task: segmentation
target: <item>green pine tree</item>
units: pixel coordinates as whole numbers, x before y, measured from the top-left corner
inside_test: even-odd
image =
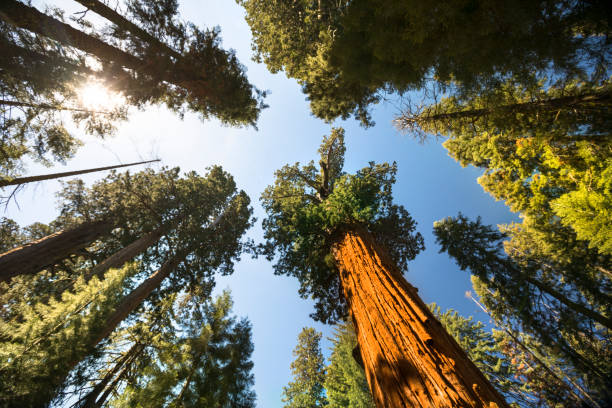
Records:
[[[363,368],[356,360],[356,355],[360,360],[357,338],[352,324],[348,321],[337,324],[332,338],[333,346],[329,364],[326,369],[327,372],[324,383],[327,399],[329,402],[329,408],[375,408],[374,401],[370,392]]]
[[[298,336],[298,343],[293,352],[295,359],[291,364],[291,369],[293,380],[287,386],[283,388],[283,407],[288,408],[317,408],[327,406],[328,402],[325,393],[324,383],[325,381],[325,363],[320,344],[321,334],[314,329],[306,327],[302,330]]]

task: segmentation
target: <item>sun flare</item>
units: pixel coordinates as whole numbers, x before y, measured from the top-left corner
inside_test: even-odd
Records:
[[[101,82],[91,81],[82,85],[78,92],[80,101],[83,106],[89,109],[96,110],[103,110],[108,111],[113,109],[124,103],[124,99],[121,95],[111,91],[102,84]]]

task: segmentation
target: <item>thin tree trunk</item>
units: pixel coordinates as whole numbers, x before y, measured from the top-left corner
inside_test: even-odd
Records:
[[[16,0],[1,0],[0,5],[0,17],[16,26],[47,37],[58,42],[81,50],[106,61],[114,62],[124,67],[192,91],[201,95],[206,95],[208,91],[201,86],[206,84],[202,77],[183,65],[180,67],[174,64],[169,60],[158,58],[154,61],[145,61],[122,50],[109,45],[102,41],[70,26]],[[202,82],[196,85],[194,82]]]
[[[431,407],[460,407],[497,408],[508,407],[505,401],[470,360],[462,349],[435,318],[417,294],[417,290],[408,283],[386,253],[375,243],[371,234],[361,227],[353,227],[343,232],[334,246],[334,255],[339,269],[342,286],[355,326],[368,382],[378,408]]]
[[[12,185],[20,185],[35,182],[60,178],[78,175],[107,170],[120,168],[161,161],[160,159],[150,160],[125,164],[101,167],[74,171],[55,173],[44,175],[25,177],[21,177],[10,179],[0,180],[0,188]]]
[[[100,342],[110,335],[120,323],[142,303],[153,291],[159,287],[162,282],[184,259],[186,255],[175,255],[164,263],[160,268],[146,279],[120,302],[113,313],[107,318],[101,329],[90,345],[93,348]]]
[[[435,123],[439,122],[446,123],[450,121],[461,119],[477,119],[493,113],[520,113],[553,112],[561,109],[574,110],[580,110],[581,107],[592,105],[609,105],[612,101],[612,92],[609,90],[604,90],[578,95],[574,95],[536,101],[511,104],[487,108],[475,109],[452,112],[435,113],[407,114],[402,115],[394,121],[399,129],[410,129],[416,126],[420,127],[427,123]]]
[[[566,375],[562,374],[564,378],[574,386],[581,393],[583,397],[576,394],[574,390],[565,383],[556,372],[543,361],[526,345],[517,337],[512,332],[507,326],[503,325],[491,316],[488,310],[477,300],[469,292],[469,296],[473,302],[477,305],[490,317],[494,320],[496,324],[500,326],[509,337],[518,344],[520,348],[524,350],[528,354],[547,372],[561,384],[575,397],[577,401],[581,401],[588,405],[592,404],[595,407],[600,408],[600,405],[595,402],[586,391]]]
[[[543,284],[537,280],[526,276],[519,276],[536,287],[543,292],[547,293],[571,309],[599,323],[608,329],[612,329],[612,319],[606,317],[580,304],[569,299],[563,294],[548,286]]]
[[[133,23],[102,2],[97,0],[74,0],[76,1],[94,12],[110,21],[122,29],[147,42],[168,55],[178,59],[183,56],[158,39]]]
[[[4,100],[0,100],[0,105],[7,106],[19,107],[34,108],[46,110],[54,110],[76,112],[88,113],[97,114],[103,114],[107,115],[111,112],[97,111],[88,109],[80,108],[67,107],[47,104],[43,103],[32,103],[17,101]]]
[[[173,404],[178,407],[184,396],[184,395],[190,384],[194,374],[198,367],[198,363],[202,356],[204,352],[200,351],[194,358],[192,367],[178,396],[174,399]]]
[[[84,275],[86,282],[95,276],[102,280],[105,272],[112,268],[118,268],[145,251],[157,242],[160,238],[179,224],[180,219],[176,219],[176,220],[166,225],[163,225],[145,235],[108,257],[103,261],[92,268]]]
[[[64,230],[0,254],[0,282],[9,280],[15,276],[35,273],[63,259],[85,247],[100,237],[111,231],[113,227],[112,223],[104,221],[87,222],[69,230]]]
[[[98,408],[102,407],[110,395],[111,392],[117,388],[118,384],[122,381],[129,371],[133,358],[128,365],[127,363],[119,374],[114,380],[106,389],[102,395],[95,401],[91,403],[89,407],[94,408]]]
[[[78,406],[81,408],[91,408],[95,407],[95,403],[99,396],[111,381],[122,368],[130,365],[140,352],[144,349],[144,344],[136,343],[125,353],[113,367],[94,387],[82,400],[84,402]]]

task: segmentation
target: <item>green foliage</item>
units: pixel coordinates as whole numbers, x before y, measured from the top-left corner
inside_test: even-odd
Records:
[[[171,324],[176,327],[152,340],[133,364],[132,370],[128,378],[123,379],[126,385],[122,392],[108,402],[110,407],[189,407],[216,406],[222,408],[247,408],[255,406],[255,394],[251,387],[254,381],[251,372],[253,365],[250,359],[253,349],[250,324],[247,319],[237,320],[231,313],[233,301],[227,291],[214,300],[188,295],[175,302],[173,308],[179,311],[178,315],[171,318]]]
[[[457,1],[434,5],[418,1],[366,0],[321,1],[299,0],[236,0],[245,8],[247,21],[251,28],[256,61],[265,63],[272,72],[285,71],[288,77],[297,79],[310,101],[312,113],[328,121],[353,115],[364,124],[371,124],[367,106],[380,101],[382,91],[405,91],[426,86],[431,80],[460,93],[495,87],[507,77],[528,78],[535,73],[553,69],[560,75],[571,77],[583,72],[595,72],[596,76],[607,70],[610,58],[607,41],[609,31],[609,11],[603,1],[594,2],[554,0],[535,3],[512,1]]]
[[[62,384],[71,367],[72,362],[81,360],[93,351],[90,346],[90,339],[94,338],[106,316],[115,308],[122,296],[126,278],[134,273],[136,265],[130,264],[121,269],[109,271],[102,282],[95,278],[86,283],[82,278],[74,282],[75,292],[64,292],[60,299],[50,298],[46,301],[31,303],[22,302],[11,306],[18,309],[19,319],[0,320],[0,385],[0,399],[9,401],[14,406],[31,407],[44,405],[51,401]]]
[[[392,185],[395,181],[396,165],[371,163],[365,168],[351,175],[342,172],[344,157],[344,130],[335,128],[329,137],[325,137],[319,151],[321,156],[319,172],[312,161],[304,167],[298,163],[285,166],[276,173],[275,183],[265,189],[261,197],[262,204],[268,215],[263,222],[266,241],[264,252],[271,261],[277,253],[275,273],[298,277],[301,284],[300,295],[304,297],[310,296],[316,301],[314,319],[333,322],[346,316],[346,309],[337,271],[331,252],[332,246],[342,230],[356,224],[364,225],[386,249],[401,270],[406,270],[408,261],[412,259],[424,248],[422,235],[415,233],[415,222],[404,208],[392,203]]]
[[[492,384],[508,401],[512,401],[521,406],[530,406],[535,399],[529,383],[525,381],[527,379],[519,373],[508,355],[504,354],[504,350],[497,338],[499,334],[487,332],[482,322],[475,322],[472,317],[465,318],[452,309],[442,312],[439,306],[434,303],[429,306],[436,317],[448,332],[457,342],[467,354],[470,359],[489,380]]]
[[[542,252],[547,241],[540,237],[526,234],[519,225],[515,231],[508,229],[513,240],[504,242],[505,234],[495,231],[492,227],[481,224],[480,219],[473,222],[460,215],[454,219],[448,218],[435,224],[434,231],[442,251],[448,252],[462,269],[471,269],[476,291],[499,326],[506,327],[515,327],[546,347],[555,358],[567,365],[585,382],[584,386],[593,395],[608,398],[610,365],[609,336],[610,314],[608,309],[610,281],[600,275],[593,258],[586,263],[577,263],[578,258],[587,261],[588,257],[576,250],[564,253],[569,261]],[[504,245],[509,256],[504,256],[501,251]],[[531,245],[535,239],[538,243]]]
[[[375,408],[374,402],[369,389],[363,368],[355,360],[354,353],[358,352],[358,348],[357,338],[353,326],[350,322],[346,321],[336,325],[333,339],[333,347],[324,384],[329,408]]]
[[[320,346],[321,334],[312,328],[304,328],[300,333],[298,337],[298,343],[293,352],[295,359],[291,364],[291,369],[293,380],[287,386],[283,388],[283,407],[288,408],[316,408],[323,407],[328,405],[324,390],[325,372],[325,363]]]

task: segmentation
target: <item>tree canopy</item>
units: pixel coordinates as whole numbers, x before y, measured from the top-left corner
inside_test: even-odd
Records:
[[[511,0],[503,1],[459,1],[441,4],[431,4],[418,1],[366,0],[341,1],[237,0],[245,9],[252,34],[256,61],[264,62],[272,72],[285,71],[288,77],[297,79],[310,100],[312,113],[326,120],[353,115],[365,124],[370,123],[368,106],[381,100],[381,91],[403,91],[420,88],[432,80],[445,86],[452,83],[462,89],[488,88],[507,77],[527,77],[536,72],[555,71],[571,77],[578,72],[606,72],[610,61],[608,46],[610,11],[605,2],[552,0],[537,3]]]
[[[394,204],[391,189],[395,181],[396,165],[387,163],[377,164],[373,163],[353,174],[347,174],[342,171],[345,151],[343,129],[334,129],[330,135],[325,137],[319,149],[320,159],[318,170],[313,161],[302,167],[299,163],[287,165],[276,172],[274,185],[268,186],[260,197],[268,217],[263,222],[266,241],[264,251],[268,258],[276,261],[274,266],[276,273],[297,277],[301,284],[300,296],[314,298],[316,311],[313,315],[315,319],[332,322],[344,318],[347,312],[343,294],[340,288],[339,274],[331,253],[336,234],[350,224],[360,224],[366,226],[374,235],[379,243],[385,246],[400,270],[406,270],[408,261],[414,258],[424,247],[422,235],[415,231],[416,224],[403,206]]]

